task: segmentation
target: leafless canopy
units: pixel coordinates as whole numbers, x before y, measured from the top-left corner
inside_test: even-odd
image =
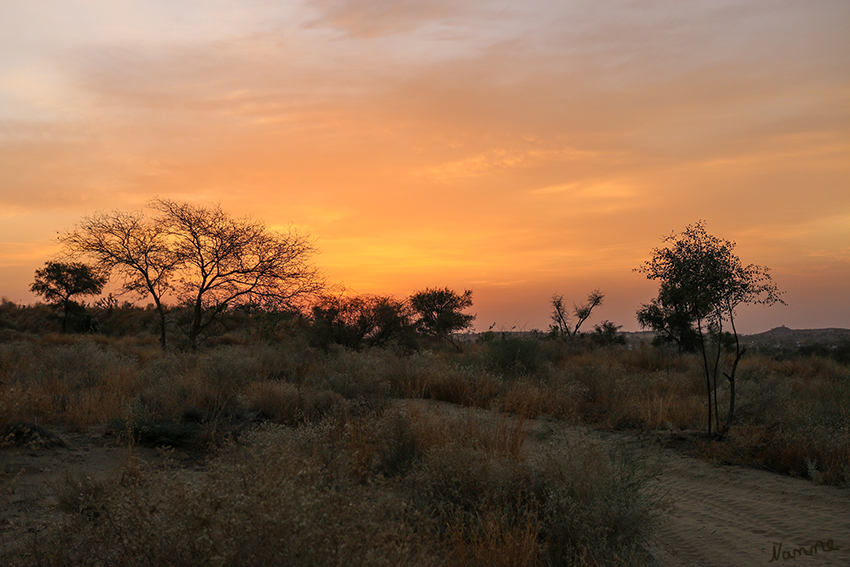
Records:
[[[250,303],[268,308],[289,305],[298,298],[316,291],[322,286],[318,271],[310,262],[314,249],[308,238],[291,230],[281,233],[268,230],[262,222],[250,219],[233,219],[218,206],[200,206],[159,197],[148,205],[158,214],[150,219],[140,212],[113,211],[84,218],[76,228],[60,237],[70,254],[91,257],[101,269],[116,272],[122,278],[124,291],[152,297],[160,314],[162,347],[165,347],[165,313],[162,298],[171,293],[181,303],[192,308],[192,322],[186,331],[191,345],[196,346],[199,337],[226,308]]]

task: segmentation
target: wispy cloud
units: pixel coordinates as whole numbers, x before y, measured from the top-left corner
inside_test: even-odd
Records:
[[[223,0],[215,3],[70,1],[0,4],[0,236],[16,261],[39,265],[52,233],[95,209],[138,208],[154,195],[219,202],[235,214],[254,214],[279,227],[294,221],[312,229],[332,276],[378,291],[439,283],[444,278],[502,289],[512,281],[518,295],[589,280],[624,270],[618,293],[628,294],[632,267],[664,235],[704,217],[720,236],[759,243],[747,248],[747,261],[780,263],[789,270],[806,262],[812,252],[838,274],[846,257],[849,225],[820,222],[850,208],[850,110],[846,103],[850,87],[850,3],[824,0],[813,3],[705,0],[675,3],[652,0],[598,2],[370,1],[272,2]],[[773,230],[783,244],[753,235]]]

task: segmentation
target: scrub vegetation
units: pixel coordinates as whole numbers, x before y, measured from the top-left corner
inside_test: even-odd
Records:
[[[84,335],[59,334],[60,317],[44,306],[21,307],[5,301],[0,308],[0,425],[6,444],[50,441],[36,433],[26,436],[26,423],[61,433],[97,429],[127,450],[124,466],[106,480],[70,476],[55,486],[56,516],[19,540],[0,539],[0,563],[7,565],[201,565],[651,565],[646,543],[664,510],[664,500],[651,489],[653,472],[638,454],[608,450],[589,442],[563,443],[542,451],[529,450],[530,424],[558,420],[610,429],[670,430],[690,440],[692,451],[719,462],[740,463],[845,486],[850,482],[850,369],[832,357],[794,354],[752,354],[739,362],[737,424],[722,441],[707,437],[702,357],[645,344],[611,344],[590,333],[571,341],[543,333],[490,333],[447,340],[408,329],[373,347],[365,339],[354,348],[338,345],[349,333],[328,334],[328,311],[316,320],[307,315],[226,310],[217,334],[206,336],[205,347],[161,350],[157,311],[128,306],[89,307],[89,313],[106,332]],[[146,467],[135,452],[142,444],[194,455],[193,466]],[[433,411],[435,401],[481,410],[445,414]],[[386,302],[363,300],[362,304],[386,308]],[[722,401],[729,392],[719,383],[717,395]]]

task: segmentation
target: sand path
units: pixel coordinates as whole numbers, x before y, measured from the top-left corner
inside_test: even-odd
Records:
[[[674,506],[669,519],[657,532],[658,554],[665,566],[706,567],[763,565],[850,566],[850,490],[816,485],[807,480],[792,478],[763,471],[706,463],[668,449],[657,449],[663,469],[658,482],[668,493]],[[805,547],[808,552],[819,541],[816,554],[800,556],[794,553],[795,548]]]
[[[779,475],[766,471],[717,465],[694,458],[671,446],[674,437],[668,433],[601,432],[579,427],[587,435],[607,444],[622,443],[639,448],[660,470],[655,485],[666,494],[672,507],[666,522],[658,529],[652,545],[654,553],[664,567],[723,567],[768,565],[831,566],[850,567],[850,490],[815,484],[808,480]],[[802,547],[810,553],[816,544],[816,552],[809,555],[793,551]]]

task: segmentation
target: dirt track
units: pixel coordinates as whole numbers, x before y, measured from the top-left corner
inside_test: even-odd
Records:
[[[816,485],[807,480],[792,478],[762,471],[710,464],[660,448],[663,470],[659,482],[668,491],[674,506],[669,522],[657,532],[659,554],[665,565],[678,566],[720,567],[774,564],[833,566],[850,566],[850,491],[832,487]],[[818,540],[824,543],[817,546],[817,554],[787,559],[782,556],[804,546],[809,552]],[[830,546],[830,539],[834,550],[825,552]]]
[[[657,532],[652,548],[664,567],[719,567],[767,565],[850,566],[850,490],[816,485],[808,480],[779,475],[765,471],[716,465],[696,459],[668,446],[669,434],[604,433],[586,430],[586,434],[606,443],[621,442],[642,448],[650,459],[657,462],[661,471],[657,483],[668,496],[673,508],[667,521]],[[809,553],[818,541],[817,552],[809,556],[783,557],[804,546]]]
[[[668,494],[673,506],[669,519],[658,531],[651,546],[664,567],[721,567],[763,565],[850,566],[850,490],[816,485],[808,481],[755,470],[710,464],[685,455],[666,445],[665,434],[603,433],[580,427],[538,422],[528,441],[531,446],[537,437],[545,437],[547,442],[576,435],[587,436],[606,444],[625,443],[642,450],[660,466],[659,486]],[[69,470],[104,478],[116,470],[124,457],[125,451],[104,439],[82,435],[65,436],[71,447],[37,448],[17,447],[0,449],[0,537],[19,533],[25,521],[47,521],[53,513],[51,484],[57,482]],[[815,555],[785,559],[782,554],[803,546],[808,550],[820,540]],[[155,450],[142,450],[139,456],[151,464],[159,459]],[[465,411],[442,404],[438,404],[446,411]],[[832,551],[824,551],[831,539]],[[15,488],[11,494],[7,490],[13,483]],[[771,562],[777,549],[778,557]]]

